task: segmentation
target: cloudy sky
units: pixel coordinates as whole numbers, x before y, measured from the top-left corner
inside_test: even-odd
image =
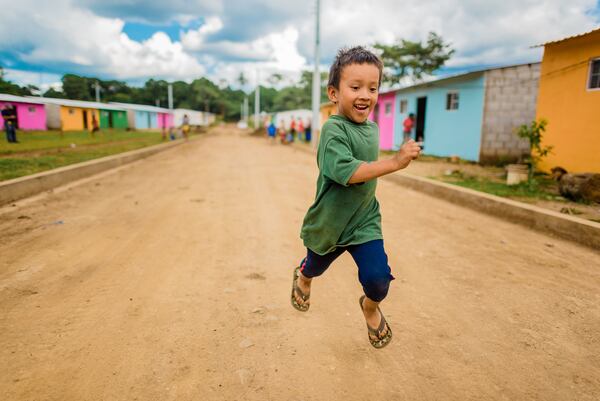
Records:
[[[234,83],[241,70],[253,81],[259,68],[264,79],[276,71],[293,80],[303,68],[312,68],[315,1],[292,0],[0,0],[0,64],[7,73],[7,78],[21,84],[29,83],[46,87],[66,73],[121,79],[135,85],[151,77],[171,80],[178,79],[189,81],[200,76],[206,76],[216,82]],[[436,31],[457,50],[444,73],[477,68],[541,60],[541,49],[531,49],[533,45],[594,29],[600,26],[600,0],[403,0],[372,0],[365,2],[345,0],[321,0],[321,22],[322,64],[325,69],[340,46],[379,42],[391,43],[397,38],[423,41],[429,31]]]

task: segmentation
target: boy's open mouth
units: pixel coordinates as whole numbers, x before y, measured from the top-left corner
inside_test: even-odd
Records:
[[[360,111],[365,111],[370,107],[367,105],[354,105],[354,109],[355,108]]]

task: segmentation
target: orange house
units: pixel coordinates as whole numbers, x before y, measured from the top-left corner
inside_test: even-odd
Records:
[[[600,172],[600,28],[587,33],[562,39],[544,44],[544,54],[541,66],[541,73],[536,118],[545,118],[548,122],[543,138],[543,145],[552,145],[554,150],[540,164],[541,170],[548,171],[553,167],[560,166],[572,173],[587,172]]]

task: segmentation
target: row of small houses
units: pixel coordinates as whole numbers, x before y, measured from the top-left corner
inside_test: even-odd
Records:
[[[545,172],[558,165],[572,172],[600,172],[600,28],[587,33],[544,44],[544,55],[541,63],[522,64],[470,72],[379,94],[378,103],[370,118],[378,124],[380,131],[380,147],[385,150],[398,150],[403,141],[403,121],[411,112],[416,116],[412,137],[424,142],[424,153],[439,156],[457,156],[466,160],[488,163],[513,161],[529,153],[529,143],[518,137],[515,132],[519,126],[543,118],[549,122],[543,137],[543,144],[553,146],[552,153],[543,160],[540,166]],[[321,107],[321,123],[336,111],[334,105],[326,104]]]
[[[168,109],[153,106],[115,102],[105,103],[63,99],[36,97],[24,97],[5,94],[0,94],[0,108],[9,103],[16,107],[18,128],[24,130],[38,130],[57,129],[65,131],[92,129],[94,119],[100,129],[110,128],[133,129],[153,129],[160,130],[180,126],[183,122],[184,115],[188,116],[191,126],[207,126],[215,122],[215,114],[186,109]],[[0,115],[0,122],[3,126],[3,121]]]

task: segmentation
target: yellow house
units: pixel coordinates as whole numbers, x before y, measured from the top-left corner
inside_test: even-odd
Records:
[[[36,97],[36,99],[46,105],[46,111],[47,125],[49,129],[57,129],[65,131],[73,131],[92,130],[94,118],[99,128],[101,125],[100,110],[106,110],[125,111],[122,107],[103,103],[65,99]]]
[[[321,129],[323,125],[331,115],[336,113],[336,106],[334,103],[328,102],[326,103],[321,104],[320,109],[320,117]]]
[[[543,145],[553,145],[552,153],[545,158],[540,165],[541,170],[549,171],[552,167],[559,166],[572,173],[585,172],[600,172],[600,28],[590,32],[543,44],[544,54],[541,66],[537,112],[537,118],[545,118],[548,122],[543,138]]]
[[[92,128],[92,119],[95,117],[99,127],[100,116],[99,115],[99,110],[95,109],[70,106],[60,106],[60,119],[62,123],[61,129],[65,131],[76,130],[84,130]]]

